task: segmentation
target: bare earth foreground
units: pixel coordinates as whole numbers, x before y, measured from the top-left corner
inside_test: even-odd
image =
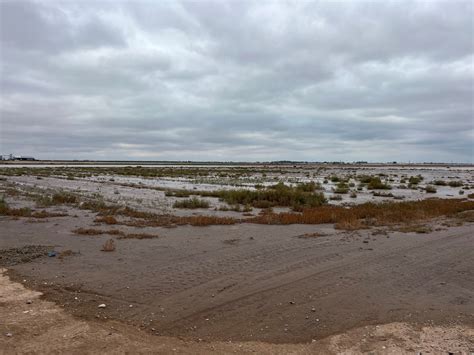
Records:
[[[473,351],[473,236],[471,223],[426,234],[390,232],[386,235],[371,235],[367,231],[347,232],[336,231],[329,225],[312,226],[304,225],[278,226],[253,225],[194,227],[190,226],[161,230],[157,239],[117,241],[117,251],[103,254],[100,249],[107,236],[78,236],[70,233],[71,227],[91,224],[87,212],[78,211],[75,219],[60,217],[33,224],[30,220],[1,218],[0,250],[34,244],[47,246],[58,251],[69,249],[77,254],[63,258],[40,257],[25,263],[8,256],[2,260],[13,263],[0,277],[0,350],[4,353],[27,352],[119,352],[134,351],[171,353],[247,352],[268,353],[355,353],[359,352],[396,353],[418,351],[468,353]],[[301,237],[308,232],[318,232],[321,236]],[[97,308],[103,302],[107,308]]]
[[[415,349],[445,351],[456,349],[461,352],[468,352],[469,340],[474,337],[474,330],[460,327],[425,327],[418,329],[405,323],[395,323],[379,326],[368,326],[356,329],[341,335],[332,336],[310,344],[286,345],[278,345],[259,342],[187,342],[174,338],[158,336],[151,336],[135,328],[114,321],[100,322],[79,320],[65,313],[62,309],[51,302],[40,300],[41,293],[24,288],[21,284],[10,281],[4,274],[5,270],[1,270],[0,282],[1,328],[14,330],[15,334],[9,333],[7,338],[1,341],[1,353],[100,353],[181,353],[185,354],[218,353],[302,354],[311,353],[357,353],[371,351],[387,353],[400,353],[411,352]]]

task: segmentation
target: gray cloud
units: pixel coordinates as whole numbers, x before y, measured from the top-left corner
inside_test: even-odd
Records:
[[[111,159],[278,160],[474,161],[473,140],[474,136],[473,107],[474,90],[473,5],[471,1],[306,2],[202,1],[151,2],[139,1],[112,2],[10,1],[0,1],[1,30],[0,115],[0,152],[33,155],[42,158]]]

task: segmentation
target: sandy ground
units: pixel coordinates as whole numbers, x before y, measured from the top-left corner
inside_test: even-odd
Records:
[[[80,320],[69,315],[60,307],[51,302],[40,299],[41,293],[29,290],[19,283],[13,282],[5,275],[5,270],[0,268],[0,314],[2,321],[0,325],[0,354],[19,353],[41,353],[46,354],[61,353],[76,354],[99,353],[153,353],[174,354],[247,353],[270,354],[343,354],[371,353],[386,354],[398,354],[418,352],[429,353],[467,353],[473,350],[471,339],[474,337],[474,330],[458,326],[450,327],[428,327],[416,328],[405,323],[395,323],[357,328],[343,334],[333,336],[306,344],[288,344],[278,345],[259,342],[193,342],[167,337],[150,335],[133,327],[115,321],[101,322]]]
[[[217,352],[247,351],[266,352],[347,352],[388,351],[393,345],[395,353],[419,349],[472,350],[473,346],[467,340],[474,327],[473,224],[445,228],[426,234],[391,232],[373,235],[373,231],[341,232],[328,225],[300,225],[280,226],[247,224],[226,226],[130,229],[121,227],[129,232],[138,231],[160,235],[154,240],[117,240],[117,251],[109,253],[100,252],[101,246],[110,236],[78,236],[70,232],[76,227],[93,225],[94,215],[74,209],[75,217],[61,217],[45,220],[0,218],[0,249],[16,248],[28,245],[41,245],[57,251],[70,250],[75,254],[64,258],[42,257],[8,266],[8,275],[15,281],[44,294],[40,306],[50,310],[35,318],[36,327],[27,322],[30,308],[21,297],[3,296],[0,319],[7,319],[0,331],[15,336],[0,338],[7,353],[50,346],[57,349],[76,348],[78,352],[121,349],[120,343],[143,347],[143,352],[152,349],[166,353],[175,348],[182,352],[209,352],[214,346]],[[51,314],[70,325],[72,333],[60,342],[44,340],[57,337],[60,321],[43,315]],[[2,281],[18,292],[30,292],[3,276]],[[319,233],[316,237],[304,238],[305,233]],[[110,337],[111,326],[117,329]],[[107,308],[97,308],[103,302]],[[31,293],[26,298],[39,296]],[[41,335],[30,336],[35,331]]]

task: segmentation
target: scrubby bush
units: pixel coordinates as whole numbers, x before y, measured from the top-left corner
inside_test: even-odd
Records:
[[[202,208],[209,208],[209,202],[205,200],[201,199],[196,198],[198,197],[192,197],[194,198],[177,201],[173,204],[174,209],[175,208],[193,209]]]
[[[408,181],[410,185],[416,185],[420,183],[423,179],[424,178],[420,175],[416,175],[418,176],[411,176]]]
[[[380,177],[372,177],[367,187],[369,190],[380,189],[391,189],[391,186],[381,181]]]
[[[346,183],[341,181],[342,182],[339,182],[334,190],[334,193],[341,194],[343,194],[348,193],[349,189],[349,187]]]
[[[63,191],[56,193],[52,196],[52,203],[55,204],[70,204],[77,203],[79,198],[75,195],[71,193]]]

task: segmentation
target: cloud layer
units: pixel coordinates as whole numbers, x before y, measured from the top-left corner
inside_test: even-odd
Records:
[[[0,154],[14,153],[56,159],[235,160],[284,160],[330,161],[335,160],[473,162],[474,13],[472,1],[313,2],[293,1],[169,1],[161,2],[127,1],[119,2],[102,0],[98,2],[22,1],[4,1],[0,3],[1,43]]]

